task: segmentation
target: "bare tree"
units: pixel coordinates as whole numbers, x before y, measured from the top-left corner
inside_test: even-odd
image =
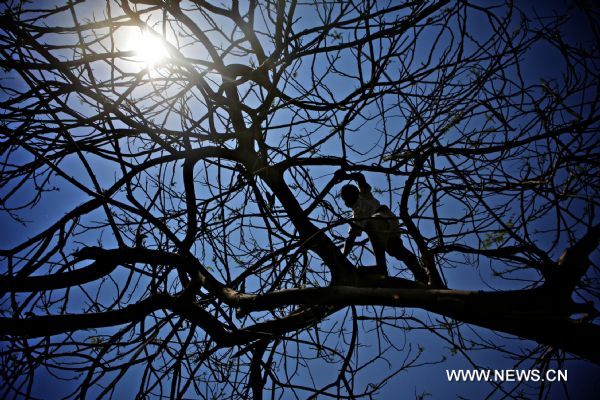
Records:
[[[475,368],[483,367],[476,351],[502,353],[516,365],[546,369],[577,357],[600,363],[598,314],[599,166],[599,14],[591,2],[581,1],[561,9],[518,9],[512,2],[440,1],[202,1],[153,0],[32,2],[3,1],[0,29],[1,103],[1,205],[4,216],[1,278],[2,398],[39,397],[35,383],[41,374],[51,374],[68,389],[67,398],[116,398],[124,386],[136,386],[137,398],[182,397],[222,398],[373,397],[399,373],[439,361],[456,352]],[[429,286],[415,281],[404,263],[389,259],[389,276],[370,273],[372,245],[364,238],[347,258],[340,251],[351,216],[338,198],[337,170],[365,175],[376,197],[399,217],[403,241],[431,278]],[[490,392],[513,398],[534,391],[546,396],[549,386],[507,388],[498,382],[490,384]],[[389,361],[389,372],[374,376],[369,370]],[[446,352],[428,350],[423,343],[435,339]],[[310,373],[331,363],[327,374]]]

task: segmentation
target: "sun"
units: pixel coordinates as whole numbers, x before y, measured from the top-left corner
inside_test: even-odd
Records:
[[[137,30],[132,32],[129,38],[128,48],[134,51],[135,55],[134,57],[135,61],[143,63],[149,68],[153,68],[169,57],[169,52],[163,40],[157,35],[151,32],[144,30]]]

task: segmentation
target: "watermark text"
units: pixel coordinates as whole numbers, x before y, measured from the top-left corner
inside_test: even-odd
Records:
[[[522,381],[533,382],[539,382],[543,381],[552,382],[566,382],[568,378],[567,370],[555,370],[551,369],[544,371],[536,369],[478,369],[469,370],[457,369],[455,370],[446,370],[447,379],[451,382],[518,382]]]

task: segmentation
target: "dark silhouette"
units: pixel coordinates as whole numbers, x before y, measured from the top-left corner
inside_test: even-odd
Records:
[[[358,187],[349,184],[342,186],[340,195],[346,206],[352,209],[353,214],[349,233],[342,250],[344,257],[348,255],[355,243],[356,238],[361,235],[363,231],[367,234],[372,245],[378,272],[384,275],[388,275],[385,252],[405,263],[418,281],[427,284],[428,280],[427,272],[420,264],[418,258],[405,247],[400,237],[400,226],[396,217],[386,205],[381,205],[374,197],[371,192],[371,188],[362,173],[347,174],[342,169],[335,173],[336,180],[352,179],[358,183]]]
[[[0,398],[276,398],[383,398],[388,389],[398,398],[426,397],[430,388],[438,388],[433,398],[460,397],[461,385],[449,386],[443,370],[459,363],[475,368],[509,368],[591,368],[600,362],[598,247],[600,232],[600,165],[599,14],[590,1],[544,2],[403,1],[56,0],[51,2],[10,0],[0,6]],[[560,398],[551,390],[572,390],[570,382],[482,382],[470,397]],[[436,362],[440,364],[435,384],[422,388],[415,377]],[[372,247],[378,266],[359,267],[352,256]],[[355,208],[350,236],[342,213]],[[340,178],[356,181],[342,189],[343,203],[338,196]],[[399,276],[407,266],[415,279]],[[368,238],[355,240],[361,230]]]

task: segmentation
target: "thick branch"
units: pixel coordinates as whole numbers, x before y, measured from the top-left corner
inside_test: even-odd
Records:
[[[541,290],[533,290],[502,292],[492,292],[420,289],[366,288],[336,286],[338,287],[284,290],[245,300],[239,305],[248,311],[272,309],[285,305],[326,305],[339,307],[351,305],[374,305],[398,307],[417,307],[472,324],[498,331],[505,332],[559,348],[600,364],[600,344],[597,339],[600,329],[597,325],[574,321],[568,318],[568,312],[560,305],[552,300],[547,291]]]
[[[558,291],[568,295],[574,290],[577,284],[586,273],[590,265],[589,256],[599,245],[600,233],[600,224],[598,224],[588,230],[586,234],[578,241],[564,252],[559,259],[556,272],[550,280],[549,286]]]

